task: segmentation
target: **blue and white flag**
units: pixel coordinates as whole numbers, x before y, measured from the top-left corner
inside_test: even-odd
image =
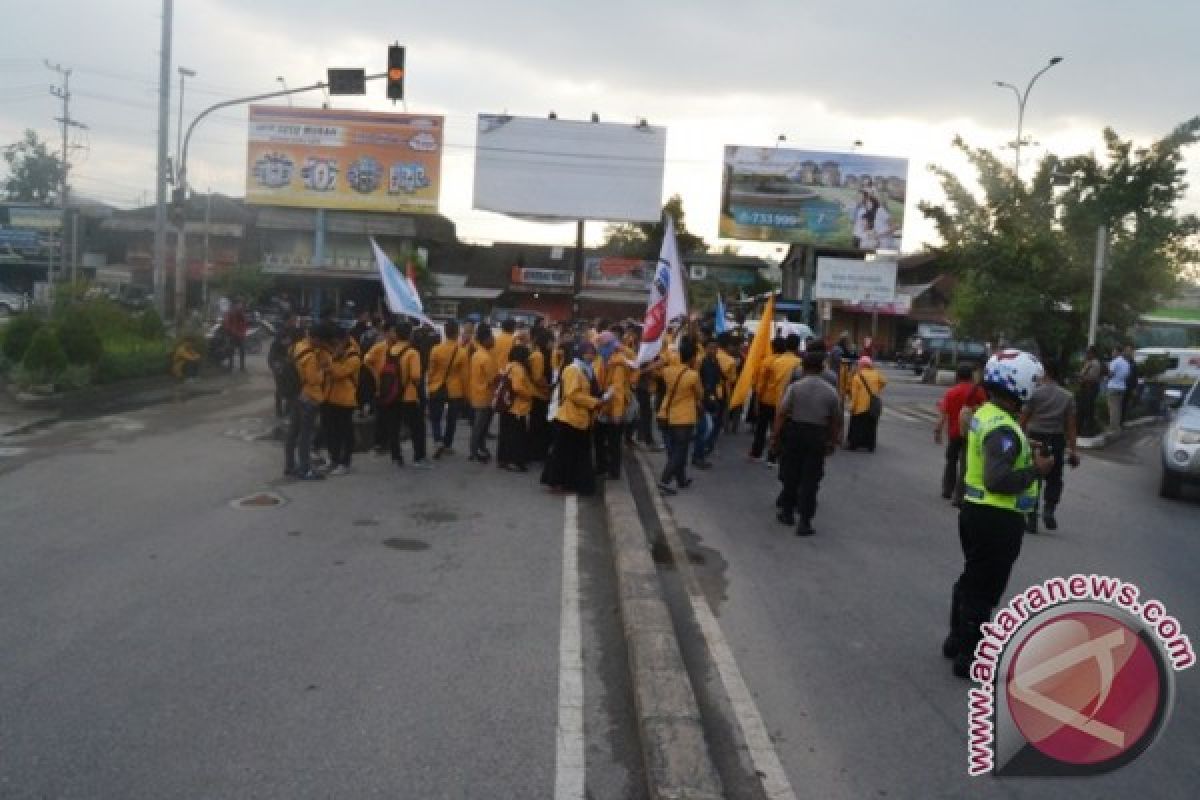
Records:
[[[725,307],[722,296],[718,294],[716,301],[714,327],[714,332],[719,335],[728,331],[728,326]]]
[[[401,273],[390,259],[377,244],[372,237],[370,240],[384,289],[387,305],[393,314],[409,317],[432,326],[432,321],[425,315],[421,301],[415,287],[407,277]]]

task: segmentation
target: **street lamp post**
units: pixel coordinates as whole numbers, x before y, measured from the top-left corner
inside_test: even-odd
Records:
[[[178,115],[177,136],[176,161],[176,178],[178,178],[179,166],[178,160],[181,152],[183,132],[184,96],[185,78],[191,77],[195,77],[197,73],[193,70],[179,65],[178,70],[180,81],[180,94]]]
[[[1019,180],[1020,155],[1023,137],[1023,122],[1027,100],[1035,82],[1046,72],[1059,63],[1063,61],[1062,57],[1057,56],[1050,59],[1047,65],[1032,76],[1023,93],[1013,84],[1001,81],[994,82],[997,87],[1007,88],[1013,91],[1017,98],[1018,108],[1017,137],[1015,143],[1014,184]]]

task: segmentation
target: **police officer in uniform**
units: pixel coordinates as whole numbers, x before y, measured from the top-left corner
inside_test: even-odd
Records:
[[[1035,357],[1019,350],[1005,350],[992,355],[984,370],[983,385],[989,399],[972,416],[967,430],[964,499],[959,518],[959,535],[964,557],[964,571],[953,586],[950,633],[943,644],[943,656],[953,659],[953,671],[957,677],[968,678],[975,647],[982,635],[980,626],[987,621],[1004,592],[1013,566],[1019,554],[1025,525],[1025,515],[1036,506],[1038,478],[1049,473],[1055,461],[1038,443],[1027,440],[1017,420],[1023,404],[1030,397],[1044,369]]]

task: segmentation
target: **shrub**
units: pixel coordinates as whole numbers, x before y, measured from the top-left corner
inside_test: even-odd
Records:
[[[47,326],[37,330],[24,356],[22,364],[32,380],[41,383],[53,382],[67,366],[67,358],[53,329]]]
[[[58,339],[69,362],[73,364],[94,364],[98,362],[103,352],[103,343],[92,320],[85,310],[78,308],[71,308],[62,315],[56,326]]]
[[[132,349],[106,349],[97,366],[96,375],[96,383],[111,383],[119,381],[165,374],[169,369],[169,358],[171,351],[169,343],[164,341]]]
[[[161,318],[155,309],[147,309],[140,314],[138,318],[138,329],[139,335],[143,338],[151,340],[157,340],[162,338],[165,334],[165,326]]]
[[[41,318],[33,314],[27,313],[15,315],[6,327],[3,345],[3,353],[6,359],[14,364],[22,361],[35,335],[43,324]]]

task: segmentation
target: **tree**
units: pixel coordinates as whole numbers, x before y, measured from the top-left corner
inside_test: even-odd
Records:
[[[1189,242],[1200,230],[1196,216],[1177,214],[1176,206],[1186,189],[1181,150],[1199,139],[1200,117],[1190,120],[1147,148],[1136,149],[1110,129],[1105,130],[1106,157],[1089,154],[1062,159],[1047,154],[1029,184],[1018,182],[1011,169],[989,150],[971,148],[959,137],[954,142],[976,170],[983,197],[975,196],[950,171],[934,166],[947,201],[942,205],[921,203],[921,211],[935,223],[943,243],[933,249],[957,282],[950,314],[963,334],[991,341],[1035,341],[1044,356],[1060,358],[1079,349],[1086,340],[1097,226],[1109,225],[1111,250],[1099,320],[1122,331],[1173,290],[1189,265],[1195,263],[1198,255]],[[1069,187],[1056,190],[1056,178],[1070,177]]]
[[[608,226],[605,232],[604,247],[606,251],[626,257],[656,260],[659,254],[665,227],[661,217],[658,221],[651,223],[626,223]],[[674,221],[678,248],[682,257],[707,252],[708,247],[702,238],[687,231],[681,196],[677,194],[672,196],[664,206],[663,214],[670,214]]]
[[[60,157],[49,152],[46,145],[33,130],[27,129],[23,139],[4,149],[4,159],[7,165],[7,174],[4,184],[7,200],[49,205],[52,197],[58,196],[63,175],[63,165]]]

